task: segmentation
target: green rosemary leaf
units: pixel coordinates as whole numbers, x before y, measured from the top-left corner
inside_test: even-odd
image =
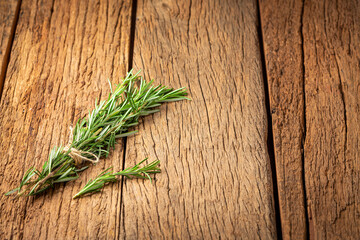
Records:
[[[89,166],[85,166],[79,169],[75,169],[76,172],[81,172],[87,169],[88,167],[89,169]]]
[[[54,183],[58,183],[71,181],[79,178],[79,176],[76,176],[72,177],[68,177],[60,178],[52,182]]]
[[[16,188],[4,194],[7,196],[8,196],[20,190],[20,186],[19,188]]]
[[[123,133],[122,134],[114,135],[114,137],[119,138],[130,136],[138,132],[137,130],[135,131],[134,131]]]
[[[31,167],[25,174],[20,184],[19,189],[20,191],[22,187],[34,176],[35,172],[35,168],[33,167]]]

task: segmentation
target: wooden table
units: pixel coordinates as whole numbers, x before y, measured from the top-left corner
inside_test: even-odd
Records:
[[[360,239],[360,4],[355,0],[342,1],[232,0],[202,1],[188,0],[174,1],[126,0],[92,1],[2,0],[0,4],[0,85],[2,90],[0,109],[0,239],[220,239],[306,239]],[[139,133],[120,142],[108,158],[84,172],[78,180],[58,186],[41,196],[14,200],[2,194],[18,185],[25,170],[32,165],[39,167],[46,159],[52,147],[67,142],[69,126],[91,109],[96,98],[104,99],[109,92],[107,78],[117,84],[130,68],[142,69],[145,77],[173,87],[187,86],[191,100],[161,106],[161,112],[145,118],[137,129]],[[101,193],[75,200],[70,199],[89,178],[97,175],[103,169],[113,165],[115,170],[130,166],[145,157],[161,160],[162,173],[156,176],[156,181],[128,180],[109,185]]]

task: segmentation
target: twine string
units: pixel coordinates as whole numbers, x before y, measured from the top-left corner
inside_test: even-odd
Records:
[[[84,161],[87,161],[92,163],[95,164],[99,161],[99,157],[93,153],[88,151],[84,151],[71,147],[71,143],[73,139],[73,129],[70,125],[70,130],[69,141],[68,145],[65,146],[63,150],[63,152],[67,152],[70,150],[69,156],[75,161],[75,165],[77,166],[81,165]],[[90,155],[94,157],[96,159],[87,158],[89,157],[84,156],[84,154]]]
[[[63,150],[64,152],[68,152],[70,150],[69,156],[74,160],[76,165],[78,166],[84,162],[84,161],[88,161],[95,164],[96,163],[99,161],[99,157],[93,153],[86,151],[79,150],[75,148],[70,148],[69,145],[67,146],[65,146]],[[92,159],[84,156],[84,154],[87,154],[92,156],[96,159]]]

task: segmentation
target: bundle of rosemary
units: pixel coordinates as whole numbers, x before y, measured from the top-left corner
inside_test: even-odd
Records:
[[[97,163],[101,157],[107,157],[111,148],[115,145],[116,139],[134,134],[137,131],[128,131],[129,128],[138,124],[139,118],[159,111],[158,106],[165,102],[170,102],[188,99],[186,89],[182,88],[174,90],[161,85],[153,86],[153,80],[147,83],[138,73],[134,74],[130,71],[122,82],[116,86],[114,90],[112,85],[109,81],[111,92],[107,100],[99,103],[95,100],[95,107],[93,111],[89,113],[87,117],[78,120],[72,134],[71,141],[65,146],[54,147],[50,152],[49,157],[40,170],[32,166],[24,175],[19,186],[5,195],[17,193],[17,197],[25,195],[29,196],[38,194],[53,186],[55,183],[67,182],[78,178],[81,171],[85,170],[89,166],[80,167],[83,162],[88,162]],[[154,162],[142,168],[143,171],[132,171],[126,176],[148,176],[148,173],[154,173],[159,171]],[[109,173],[105,173],[108,169],[101,174],[96,178],[103,177],[99,180],[110,180],[109,176],[115,174]],[[139,170],[138,163],[134,168]],[[110,181],[100,181],[101,184]],[[138,87],[135,83],[140,80]],[[94,188],[95,191],[100,188]],[[119,173],[115,175],[123,175]]]

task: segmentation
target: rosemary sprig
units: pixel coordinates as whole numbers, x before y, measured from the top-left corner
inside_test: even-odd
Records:
[[[165,87],[161,85],[153,86],[153,80],[147,83],[138,73],[134,74],[130,71],[122,82],[114,88],[109,81],[111,91],[107,100],[99,103],[95,100],[95,107],[93,111],[89,113],[87,117],[79,120],[72,132],[72,141],[65,146],[54,147],[50,153],[49,157],[40,170],[31,167],[24,175],[20,183],[19,187],[7,193],[9,195],[17,192],[17,197],[24,195],[34,195],[44,191],[57,183],[70,181],[79,178],[78,173],[86,169],[88,167],[78,168],[83,161],[89,161],[96,162],[102,157],[107,157],[111,148],[115,145],[116,139],[134,134],[137,131],[128,131],[128,129],[138,124],[139,118],[159,111],[158,107],[163,103],[177,101],[187,99],[187,93],[185,88],[175,89]],[[137,81],[139,81],[139,87],[135,86]]]
[[[160,168],[158,168],[159,160],[154,161],[151,163],[141,168],[138,166],[148,159],[146,158],[140,162],[133,167],[128,168],[118,172],[113,173],[112,171],[109,171],[112,167],[109,168],[100,173],[94,180],[90,179],[87,183],[77,194],[73,196],[73,200],[74,199],[86,194],[90,194],[101,191],[105,184],[109,182],[116,182],[118,179],[115,177],[120,175],[129,178],[133,177],[142,178],[146,179],[147,177],[151,182],[151,178],[149,174],[153,174],[161,172]]]

